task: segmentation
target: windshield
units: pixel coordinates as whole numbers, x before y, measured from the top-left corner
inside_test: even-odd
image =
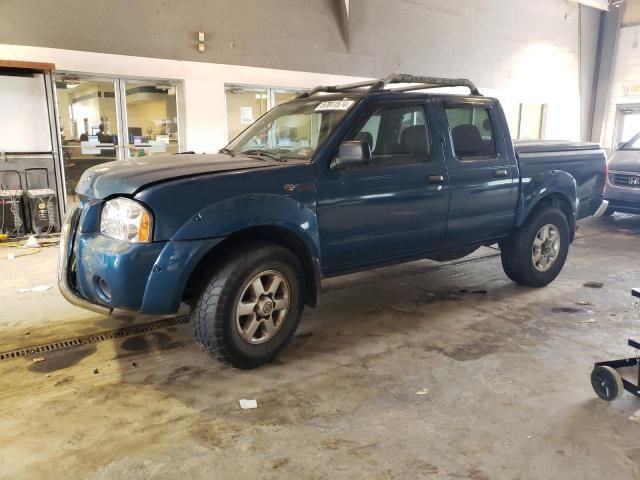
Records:
[[[259,119],[250,127],[243,132],[221,151],[229,154],[242,153],[267,156],[278,160],[291,159],[310,159],[318,148],[344,117],[346,113],[356,102],[356,98],[347,98],[327,100],[321,97],[311,100],[290,102],[276,107]]]

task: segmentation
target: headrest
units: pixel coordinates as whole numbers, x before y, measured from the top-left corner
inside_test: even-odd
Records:
[[[425,125],[416,125],[405,129],[402,133],[401,138],[401,146],[404,153],[428,153],[427,133]]]
[[[475,125],[469,124],[463,124],[452,129],[452,136],[455,148],[457,154],[467,154],[473,152],[484,151],[484,144],[479,130]]]
[[[355,137],[355,140],[360,141],[362,141],[368,143],[370,148],[373,148],[373,136],[370,132],[362,131]]]

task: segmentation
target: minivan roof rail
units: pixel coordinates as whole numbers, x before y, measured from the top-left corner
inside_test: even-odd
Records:
[[[450,87],[468,87],[472,95],[481,95],[474,83],[467,79],[419,76],[404,74],[393,74],[383,79],[371,80],[340,85],[328,86],[317,86],[306,92],[300,94],[295,98],[305,98],[321,92],[326,93],[347,93],[351,92],[368,93],[380,91],[403,92],[435,88]],[[397,88],[386,88],[393,84],[407,84],[409,85]]]

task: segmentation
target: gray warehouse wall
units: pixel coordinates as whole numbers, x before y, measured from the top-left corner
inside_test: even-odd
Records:
[[[76,0],[3,0],[0,4],[0,43],[58,48],[151,57],[243,65],[372,77],[400,71],[423,74],[472,77],[480,86],[499,89],[510,81],[513,61],[521,50],[532,43],[539,42],[561,48],[576,56],[578,50],[578,7],[563,0],[352,0],[348,36],[343,35],[340,26],[342,0],[282,0],[274,1],[244,0],[111,0],[107,2],[80,2]],[[195,49],[197,31],[207,32],[207,51],[201,54]],[[582,24],[583,39],[596,34],[597,23],[587,18]]]

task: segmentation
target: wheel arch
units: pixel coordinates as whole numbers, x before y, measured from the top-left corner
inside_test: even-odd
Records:
[[[194,294],[212,269],[219,265],[229,253],[249,244],[258,241],[270,242],[281,246],[293,252],[300,261],[304,275],[305,304],[314,307],[319,304],[321,275],[319,256],[314,247],[310,246],[299,234],[283,226],[267,225],[256,225],[239,230],[226,237],[223,241],[216,245],[207,252],[196,266],[188,278],[183,295],[183,299],[189,300]]]
[[[516,218],[516,227],[522,226],[531,216],[535,212],[542,208],[551,207],[560,209],[565,216],[569,225],[571,242],[575,236],[577,214],[579,203],[575,178],[566,172],[560,171],[549,171],[531,180],[523,187],[518,206]]]

